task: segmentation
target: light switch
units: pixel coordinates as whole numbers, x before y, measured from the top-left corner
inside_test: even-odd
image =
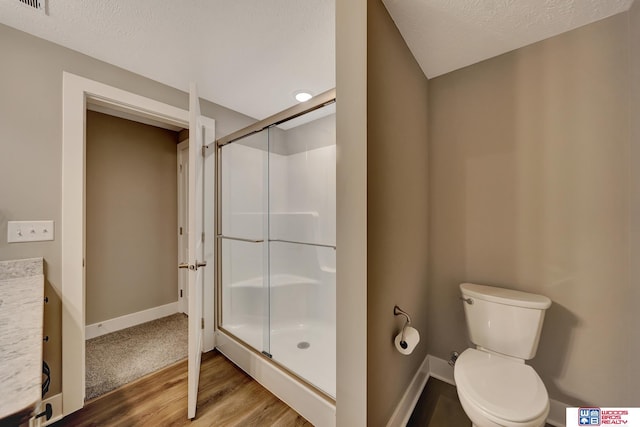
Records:
[[[7,234],[7,242],[10,243],[43,241],[50,241],[54,240],[54,221],[8,221]]]

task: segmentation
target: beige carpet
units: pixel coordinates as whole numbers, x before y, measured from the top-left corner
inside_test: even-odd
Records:
[[[175,314],[170,316],[91,339],[86,341],[86,400],[92,399],[141,377],[187,357],[188,347],[188,325],[187,316],[183,314]]]

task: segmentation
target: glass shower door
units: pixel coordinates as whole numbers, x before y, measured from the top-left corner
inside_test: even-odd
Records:
[[[255,350],[264,354],[286,370],[331,397],[335,397],[336,370],[336,183],[335,104],[325,105],[293,119],[270,124],[263,130],[245,137],[223,142],[218,150],[218,240],[220,327]]]
[[[221,224],[220,247],[221,259],[222,311],[221,326],[259,352],[269,352],[269,287],[268,216],[268,181],[269,159],[268,153],[269,139],[268,131],[264,130],[222,147],[220,154],[220,185]]]
[[[335,174],[336,156],[335,133],[335,106],[331,105],[269,129],[269,254],[270,352],[273,360],[329,395],[335,398],[336,322],[335,318],[336,284],[336,217]]]

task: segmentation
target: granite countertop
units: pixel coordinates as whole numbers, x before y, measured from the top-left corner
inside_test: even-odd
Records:
[[[29,413],[34,410],[41,398],[42,376],[43,317],[44,291],[43,258],[0,262],[0,397],[0,420],[6,417]]]

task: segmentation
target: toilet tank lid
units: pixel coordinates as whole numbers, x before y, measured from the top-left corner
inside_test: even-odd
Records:
[[[460,288],[463,295],[467,297],[471,297],[496,303],[521,307],[537,309],[546,309],[550,307],[551,301],[548,297],[541,295],[491,286],[468,283],[461,283]]]

